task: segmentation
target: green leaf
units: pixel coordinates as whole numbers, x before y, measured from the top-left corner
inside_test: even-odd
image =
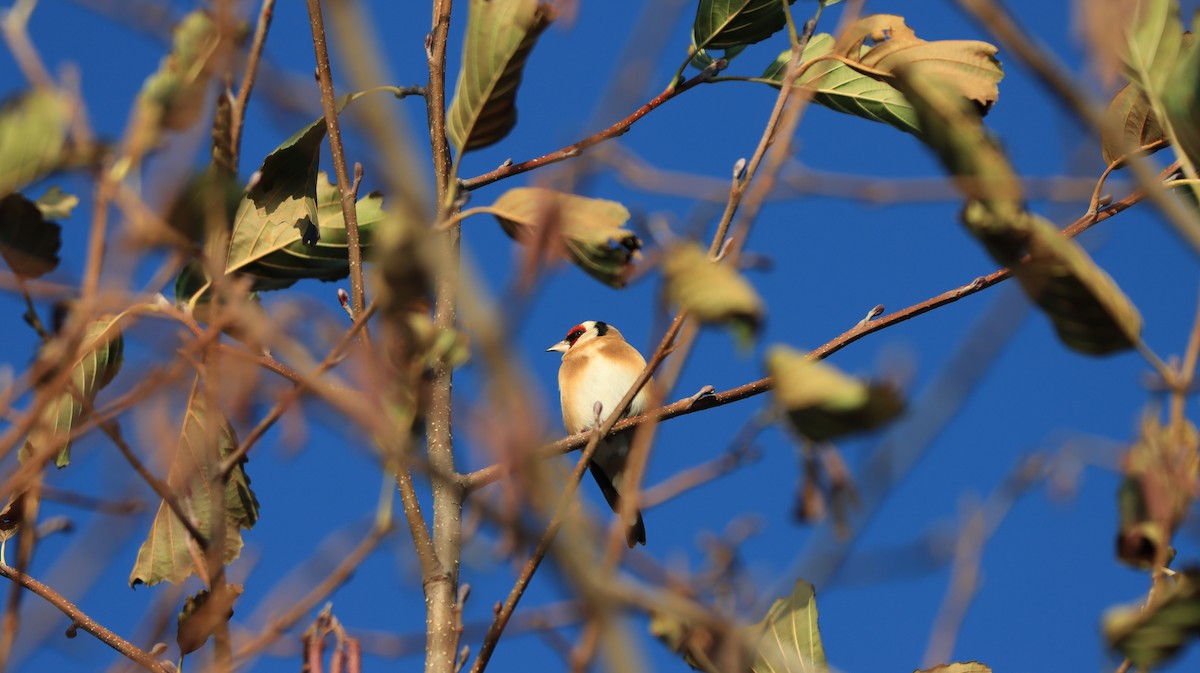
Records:
[[[233,430],[219,409],[210,408],[198,378],[189,397],[178,444],[167,479],[167,485],[183,512],[187,513],[196,529],[210,542],[218,538],[216,526],[223,525],[223,561],[227,565],[238,557],[243,545],[241,529],[250,529],[257,520],[259,506],[244,468],[245,460],[240,461],[222,484],[221,463],[231,455],[238,445]],[[195,560],[204,558],[196,542],[165,501],[159,507],[146,540],[141,545],[130,579],[131,587],[141,583],[152,585],[165,580],[178,585],[196,571]],[[214,500],[222,497],[224,514],[222,522],[214,521]]]
[[[243,585],[220,584],[220,589],[216,595],[206,589],[187,597],[177,619],[177,641],[181,655],[186,655],[201,648],[221,624],[228,623],[234,614],[233,604],[244,591]]]
[[[69,217],[79,202],[79,198],[75,195],[67,193],[57,186],[51,186],[42,196],[38,198],[35,204],[44,217],[48,219],[64,219]]]
[[[817,673],[829,670],[819,631],[815,591],[810,583],[797,580],[790,597],[776,599],[760,624],[759,650],[750,669],[755,673]]]
[[[337,185],[330,183],[326,174],[322,171],[317,177],[315,200],[317,215],[317,241],[313,243],[305,242],[301,226],[277,226],[274,233],[264,232],[261,240],[253,243],[254,256],[232,270],[254,277],[253,290],[268,290],[286,287],[301,279],[315,279],[330,281],[345,278],[349,272],[348,243],[341,206],[341,195]],[[369,252],[375,227],[387,217],[382,207],[383,198],[379,192],[373,192],[358,199],[356,206],[361,248],[364,254]],[[310,220],[304,219],[300,223],[309,227]],[[239,236],[235,229],[234,240]]]
[[[70,463],[70,435],[75,426],[86,418],[84,403],[93,404],[98,392],[112,381],[120,369],[123,359],[123,336],[117,325],[120,316],[106,316],[92,322],[87,328],[77,356],[70,359],[71,370],[66,390],[59,392],[44,407],[39,421],[30,431],[18,456],[23,463],[33,456],[43,456],[51,452],[55,453],[55,465],[60,468]],[[39,355],[39,361],[55,363],[69,358],[62,351],[66,344],[61,340],[55,339],[46,344]]]
[[[1110,609],[1103,618],[1103,630],[1110,647],[1129,659],[1136,669],[1148,669],[1173,659],[1191,639],[1200,634],[1200,569],[1190,568],[1162,579],[1161,584],[1143,607],[1133,605]]]
[[[1196,31],[1200,31],[1200,15],[1196,15],[1193,25],[1193,32],[1184,36],[1182,50],[1171,71],[1161,93],[1166,115],[1174,131],[1181,152],[1189,159],[1194,166],[1200,165],[1200,40],[1195,40]],[[1200,193],[1193,190],[1193,195]]]
[[[212,59],[217,54],[221,35],[216,23],[207,12],[198,10],[190,13],[174,28],[171,52],[161,60],[158,70],[146,79],[139,94],[137,135],[142,146],[153,145],[160,129],[183,130],[200,120],[207,101],[206,93],[213,65]]]
[[[714,262],[694,243],[679,243],[670,246],[662,263],[666,296],[673,303],[678,305],[703,322],[729,325],[742,346],[748,346],[757,334],[765,315],[765,306],[752,285],[739,273],[728,265]]]
[[[500,2],[485,0],[470,0],[462,63],[455,92],[447,114],[447,132],[451,143],[458,154],[488,146],[504,138],[516,124],[516,94],[522,78],[525,62],[537,39],[555,16],[553,6],[533,0],[507,0]]]
[[[841,41],[835,41],[832,35],[823,33],[814,35],[804,51],[803,60],[808,62],[833,53],[862,64],[869,71],[861,71],[841,61],[826,60],[814,62],[796,79],[796,86],[812,92],[814,101],[832,110],[887,124],[907,133],[920,134],[919,120],[913,106],[895,80],[898,70],[918,64],[924,77],[936,76],[948,87],[947,95],[972,101],[978,113],[986,112],[998,98],[998,84],[1004,74],[996,58],[997,48],[986,42],[957,40],[928,42],[917,37],[898,15],[870,15],[853,24]],[[791,55],[790,50],[783,52],[761,75],[776,88],[782,84]]]
[[[1132,348],[1140,341],[1142,321],[1138,310],[1116,284],[1075,241],[1064,238],[1052,224],[1032,213],[1022,213],[1009,218],[997,217],[979,202],[970,202],[962,213],[963,221],[981,240],[997,261],[1010,267],[1025,291],[1046,313],[1063,343],[1074,350],[1091,355],[1104,355]]]
[[[1104,116],[1101,135],[1101,146],[1102,156],[1106,164],[1112,164],[1135,152],[1139,147],[1166,140],[1163,130],[1154,116],[1153,108],[1146,94],[1132,84],[1128,84],[1118,91],[1106,109]]]
[[[71,107],[65,97],[52,89],[38,88],[11,99],[0,108],[0,196],[7,195],[44,176],[59,167],[63,160]]]
[[[904,402],[897,390],[888,383],[866,383],[846,375],[832,365],[811,359],[804,353],[783,345],[774,345],[767,353],[766,364],[769,375],[774,378],[774,394],[776,406],[783,411],[794,430],[813,441],[825,441],[848,434],[877,428],[896,418],[904,409]]]
[[[737,48],[762,41],[785,27],[787,19],[780,0],[700,0],[693,25],[692,40],[697,49],[701,50]],[[789,4],[793,4],[795,0],[788,0]]]
[[[491,207],[505,232],[519,243],[550,249],[566,255],[588,274],[613,287],[624,287],[640,254],[641,240],[624,227],[630,216],[629,211],[619,202],[579,196],[542,188],[515,188],[504,193]]]
[[[1126,48],[1123,55],[1128,77],[1151,96],[1164,93],[1164,87],[1182,47],[1183,33],[1178,0],[1145,0],[1135,4],[1133,15],[1128,22],[1130,29],[1126,37]]]
[[[14,274],[27,278],[37,278],[56,269],[60,261],[58,254],[61,247],[61,228],[57,223],[49,221],[37,203],[29,201],[21,193],[12,193],[0,198],[0,253]]]
[[[992,673],[992,669],[985,665],[975,661],[969,662],[961,662],[941,665],[915,672],[916,673]]]

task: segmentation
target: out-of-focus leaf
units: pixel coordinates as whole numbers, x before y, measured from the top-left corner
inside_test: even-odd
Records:
[[[1117,92],[1105,111],[1101,137],[1101,149],[1103,158],[1106,164],[1112,164],[1140,147],[1165,140],[1165,134],[1156,119],[1150,102],[1145,93],[1129,83]]]
[[[1189,640],[1200,634],[1200,569],[1190,568],[1165,578],[1145,606],[1133,605],[1110,609],[1103,618],[1103,630],[1110,647],[1129,659],[1136,669],[1148,669],[1173,659]]]
[[[37,88],[9,100],[0,109],[0,196],[7,195],[42,177],[59,167],[63,160],[71,108],[67,99],[52,89]]]
[[[195,527],[210,542],[218,538],[216,526],[223,526],[224,547],[222,557],[226,565],[237,558],[243,545],[241,530],[251,528],[258,519],[258,504],[242,461],[232,470],[227,480],[221,483],[220,465],[237,448],[237,441],[228,422],[218,409],[210,408],[197,380],[188,401],[179,441],[167,479],[168,487],[183,511],[187,513]],[[147,538],[141,546],[130,578],[131,587],[141,583],[152,585],[165,580],[177,584],[196,572],[195,560],[205,558],[185,527],[166,503],[161,503]],[[223,521],[214,521],[214,498],[222,498]]]
[[[1200,40],[1195,39],[1195,35],[1200,31],[1200,15],[1196,15],[1193,25],[1193,32],[1184,36],[1182,49],[1170,72],[1161,94],[1165,113],[1174,131],[1179,144],[1179,149],[1195,165],[1200,164]]]
[[[919,134],[918,120],[910,102],[894,80],[897,70],[920,63],[922,76],[941,78],[947,89],[947,95],[971,101],[979,114],[984,114],[998,99],[998,85],[1004,74],[996,57],[997,47],[985,42],[964,40],[928,41],[918,38],[901,17],[892,15],[873,15],[861,18],[848,29],[840,41],[825,33],[817,34],[810,39],[802,58],[806,62],[832,53],[862,64],[868,70],[864,72],[835,59],[815,62],[796,79],[796,86],[813,91],[815,102],[836,111],[887,124],[905,132]],[[782,84],[791,55],[790,50],[782,53],[764,72],[762,77],[777,87]]]
[[[1025,291],[1049,317],[1063,343],[1074,350],[1093,355],[1103,355],[1131,348],[1140,340],[1142,321],[1138,310],[1112,279],[1088,255],[1077,243],[1062,236],[1052,224],[1032,213],[1023,213],[1006,220],[994,216],[978,202],[970,202],[963,212],[963,221],[984,243],[997,261],[1010,267]]]
[[[144,147],[155,144],[160,129],[181,130],[187,128],[199,120],[206,102],[206,93],[213,66],[212,59],[218,49],[221,34],[215,21],[207,12],[198,10],[190,13],[175,27],[171,52],[161,60],[158,70],[146,79],[139,95],[139,111],[136,134],[138,144]]]
[[[219,593],[215,597],[207,588],[187,598],[177,618],[177,640],[181,655],[189,654],[201,648],[220,625],[229,621],[234,614],[233,604],[244,590],[242,585],[222,584]]]
[[[945,664],[922,670],[914,673],[992,673],[992,669],[988,666],[978,662],[973,661],[969,662],[958,662],[949,664]]]
[[[1174,553],[1166,547],[1189,510],[1196,493],[1200,476],[1200,438],[1194,425],[1183,419],[1178,426],[1163,426],[1155,413],[1147,413],[1143,418],[1140,436],[1123,459],[1124,477],[1118,492],[1120,524],[1117,540],[1118,557],[1125,563],[1144,569],[1169,559]]]
[[[804,353],[783,345],[774,345],[767,353],[766,363],[768,372],[775,380],[773,391],[776,404],[797,432],[814,441],[824,441],[855,432],[875,429],[897,417],[905,409],[904,401],[894,386],[884,383],[866,383],[843,373],[832,365],[811,359]]]
[[[727,264],[715,263],[694,243],[679,243],[669,247],[662,264],[665,286],[664,291],[669,300],[703,322],[727,324],[742,345],[749,345],[758,332],[765,315],[765,306],[752,285],[739,273]]]
[[[764,619],[759,624],[760,634],[758,651],[751,668],[754,673],[821,673],[829,670],[819,631],[815,592],[811,584],[800,579],[796,583],[790,596],[775,600]]]
[[[692,40],[697,50],[724,49],[736,48],[762,41],[782,29],[786,24],[786,16],[779,0],[700,0],[693,25]],[[791,5],[794,0],[787,0]]]
[[[412,342],[408,349],[412,353],[419,354],[414,360],[422,363],[424,367],[432,367],[439,363],[444,363],[451,367],[459,367],[470,359],[469,340],[466,334],[455,330],[438,330],[427,313],[409,312],[405,317],[409,334]]]
[[[60,261],[58,255],[61,245],[61,228],[57,223],[49,221],[37,204],[28,200],[21,193],[12,193],[0,198],[0,254],[15,274],[28,278],[37,278],[56,269]]]
[[[1183,33],[1178,0],[1147,0],[1134,6],[1134,15],[1128,18],[1124,62],[1129,78],[1150,95],[1161,95],[1164,91],[1164,86],[1182,47]]]
[[[754,653],[753,646],[761,629],[757,626],[745,627],[732,631],[719,631],[706,624],[688,622],[679,616],[666,612],[652,613],[649,629],[650,633],[674,652],[678,653],[691,668],[709,673],[719,673],[724,670],[743,671],[748,670]],[[735,665],[722,667],[721,663],[736,661]]]
[[[1140,339],[1141,319],[1135,307],[1116,285],[1075,242],[1063,238],[1049,222],[1025,210],[1021,185],[1006,156],[984,128],[976,113],[936,76],[929,76],[920,66],[900,69],[898,83],[918,112],[925,142],[933,149],[968,200],[961,220],[998,262],[1010,267],[1027,293],[1048,314],[1064,344],[1081,352],[1099,355],[1130,348]]]
[[[6,505],[0,513],[0,563],[7,565],[5,549],[7,541],[18,534],[25,516],[26,491],[11,495]]]
[[[447,131],[451,144],[459,154],[493,144],[504,138],[516,124],[516,94],[522,78],[525,62],[537,39],[555,16],[553,6],[533,0],[507,0],[500,2],[485,0],[470,0],[462,64],[455,92],[447,114]]]
[[[92,405],[98,392],[112,381],[120,369],[123,359],[123,336],[117,325],[120,316],[106,316],[92,322],[88,327],[77,354],[73,357],[61,352],[66,344],[60,340],[51,340],[39,355],[41,361],[54,363],[69,359],[71,370],[66,390],[60,392],[46,404],[38,422],[30,431],[18,455],[22,463],[33,456],[55,451],[55,465],[60,468],[70,463],[70,436],[74,427],[86,417],[83,400]]]
[[[220,170],[207,169],[193,175],[176,196],[167,211],[165,219],[167,225],[184,240],[198,243],[205,240],[210,224],[224,232],[229,232],[244,196],[243,190],[236,177]],[[148,243],[169,243],[168,237],[161,233],[149,232],[143,238]]]
[[[630,216],[629,211],[619,202],[579,196],[542,188],[515,188],[504,193],[491,207],[504,230],[515,240],[527,245],[538,245],[556,249],[560,241],[568,257],[590,275],[613,287],[623,287],[640,255],[641,240],[624,227]]]
[[[76,195],[67,193],[57,186],[51,186],[42,196],[38,198],[35,204],[46,219],[64,219],[69,217],[80,201]]]

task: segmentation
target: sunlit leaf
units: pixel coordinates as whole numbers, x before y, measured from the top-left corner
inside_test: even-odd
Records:
[[[670,301],[688,311],[690,315],[704,322],[728,325],[743,345],[749,345],[758,332],[765,315],[765,306],[755,289],[739,272],[727,264],[713,262],[703,250],[693,243],[679,243],[670,246],[666,251],[662,264],[665,294]]]
[[[454,95],[447,114],[447,131],[451,144],[459,154],[490,145],[504,138],[516,124],[516,97],[526,60],[538,37],[555,17],[553,6],[533,0],[507,0],[500,2],[485,0],[470,0],[466,34],[463,49],[463,61]]]
[[[1134,15],[1127,19],[1128,32],[1126,38],[1124,61],[1128,76],[1141,88],[1152,95],[1161,94],[1182,47],[1183,31],[1178,0],[1146,0],[1137,4]]]
[[[36,202],[31,202],[19,193],[12,193],[0,198],[0,253],[14,274],[28,278],[36,278],[56,269],[60,261],[58,254],[61,247],[61,227],[47,218]]]
[[[62,353],[65,343],[58,338],[45,345],[38,358],[43,362],[56,363],[66,360],[70,363],[71,369],[66,390],[58,393],[45,406],[38,422],[30,431],[18,456],[23,461],[52,452],[55,456],[55,465],[61,468],[70,463],[70,435],[75,426],[86,418],[84,403],[93,404],[98,392],[112,381],[120,369],[123,359],[123,336],[117,325],[119,316],[107,316],[92,322],[88,327],[76,356],[72,358]]]
[[[1106,109],[1101,134],[1101,149],[1103,158],[1106,164],[1112,164],[1141,147],[1165,140],[1165,134],[1154,116],[1153,108],[1145,93],[1130,83],[1118,91]]]
[[[700,0],[694,21],[692,34],[693,44],[699,49],[729,49],[760,42],[782,29],[786,24],[786,16],[780,0]],[[787,0],[791,5],[795,0]]]
[[[815,592],[811,584],[802,580],[797,581],[790,596],[775,600],[760,624],[759,650],[750,669],[755,673],[822,673],[829,670],[819,631]]]
[[[187,598],[177,618],[177,642],[182,656],[200,649],[221,624],[227,623],[234,615],[233,604],[245,589],[240,585],[222,584],[219,592],[215,595],[207,589],[201,591]]]
[[[1179,144],[1179,149],[1194,165],[1200,165],[1200,40],[1195,39],[1196,31],[1200,31],[1200,15],[1196,15],[1193,25],[1193,32],[1184,36],[1182,50],[1169,74],[1162,93],[1162,100],[1166,115],[1174,131]]]
[[[905,409],[904,401],[894,386],[886,383],[868,383],[849,376],[827,363],[811,359],[804,353],[783,345],[775,345],[769,349],[766,360],[767,370],[775,382],[773,390],[776,406],[782,411],[795,431],[814,441],[824,441],[855,432],[875,429],[896,418]]]
[[[136,143],[143,147],[153,145],[161,129],[179,130],[186,129],[199,120],[207,102],[206,94],[221,36],[220,31],[212,16],[203,10],[189,12],[174,29],[171,52],[162,59],[157,70],[146,79],[139,94],[138,117],[135,133]]]
[[[1200,634],[1200,570],[1191,568],[1170,576],[1162,578],[1144,607],[1139,604],[1108,610],[1103,621],[1103,629],[1109,646],[1128,658],[1136,669],[1148,669],[1175,658],[1186,644]]]
[[[536,245],[565,250],[565,254],[587,273],[607,284],[616,287],[624,287],[635,263],[640,257],[641,240],[624,227],[630,216],[629,211],[619,202],[579,196],[542,188],[515,188],[504,193],[491,207],[504,230],[515,240],[526,245]]]
[[[79,202],[78,196],[64,192],[59,186],[52,186],[36,200],[35,204],[44,217],[48,219],[64,219],[69,217]]]
[[[236,449],[237,441],[228,422],[218,409],[210,408],[198,379],[189,398],[179,440],[167,478],[167,485],[183,512],[187,514],[197,530],[210,542],[222,536],[224,540],[222,559],[227,565],[238,557],[243,545],[241,530],[251,528],[258,519],[258,503],[241,460],[223,482],[220,472],[221,463]],[[165,501],[159,507],[146,540],[141,545],[130,579],[131,587],[141,583],[152,585],[165,580],[177,584],[196,572],[195,560],[204,558],[197,541],[192,539],[186,528]],[[214,504],[223,510],[223,522],[214,521]],[[217,525],[224,525],[224,530],[218,536]]]
[[[919,134],[919,124],[913,107],[895,81],[898,70],[918,64],[924,77],[937,77],[947,89],[947,95],[971,101],[979,114],[986,113],[998,98],[998,84],[1004,75],[996,56],[997,48],[986,42],[963,40],[928,41],[918,38],[902,17],[891,15],[870,15],[853,23],[839,41],[824,33],[812,36],[803,55],[804,62],[815,61],[796,79],[796,86],[813,92],[815,102],[836,111],[884,123],[906,132]],[[791,55],[790,50],[782,53],[764,72],[762,78],[779,87],[782,83]],[[834,53],[862,65],[860,70],[839,60],[815,60]]]
[[[1118,493],[1119,529],[1117,540],[1118,559],[1135,567],[1147,569],[1173,556],[1168,544],[1188,512],[1196,493],[1200,474],[1200,438],[1194,425],[1185,419],[1164,427],[1156,413],[1148,412],[1143,418],[1139,437],[1123,459],[1123,479]]]
[[[54,90],[39,88],[27,92],[6,102],[0,109],[0,196],[4,196],[44,176],[62,164],[70,113],[70,107],[67,99]]]

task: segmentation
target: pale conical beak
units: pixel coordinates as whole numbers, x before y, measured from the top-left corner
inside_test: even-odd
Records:
[[[546,349],[546,352],[557,352],[566,353],[570,347],[570,345],[565,339],[559,342]]]

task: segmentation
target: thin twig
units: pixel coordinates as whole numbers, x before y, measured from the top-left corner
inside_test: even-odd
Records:
[[[235,175],[239,164],[241,140],[247,106],[256,78],[267,34],[272,20],[275,0],[262,0],[251,45],[247,57],[244,73],[238,91],[231,104],[230,150]]]
[[[46,585],[23,573],[18,573],[15,568],[0,563],[0,574],[44,599],[72,620],[72,624],[94,636],[143,668],[156,673],[169,673],[174,670],[156,659],[148,653],[132,644],[106,628],[87,615],[64,597]]]

